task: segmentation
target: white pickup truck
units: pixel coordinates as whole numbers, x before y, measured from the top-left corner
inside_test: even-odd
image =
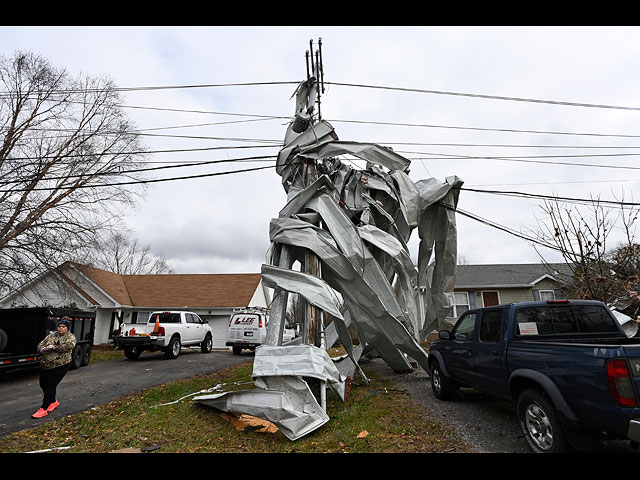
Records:
[[[195,313],[182,311],[158,311],[151,314],[147,323],[121,324],[120,335],[113,338],[115,346],[124,350],[125,356],[129,359],[137,359],[144,350],[156,351],[160,350],[164,351],[167,358],[177,358],[180,353],[182,346],[199,346],[203,354],[211,352],[213,344],[212,328]]]

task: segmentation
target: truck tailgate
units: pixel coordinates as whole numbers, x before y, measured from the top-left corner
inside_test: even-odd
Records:
[[[640,395],[640,344],[630,345],[624,346],[624,350],[629,361],[631,372],[634,378],[634,382],[636,389],[636,393]]]

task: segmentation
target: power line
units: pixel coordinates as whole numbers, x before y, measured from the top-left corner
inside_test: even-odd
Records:
[[[595,180],[573,181],[555,181],[551,180],[543,182],[534,182],[510,183],[480,184],[474,184],[471,186],[481,186],[485,187],[492,186],[522,186],[539,185],[562,184],[574,184],[609,183],[632,182],[640,182],[640,179],[614,179],[610,180]]]
[[[640,170],[640,167],[632,166],[614,165],[610,165],[587,163],[565,162],[557,161],[533,160],[516,157],[501,157],[479,156],[469,156],[438,153],[423,153],[430,155],[442,155],[442,158],[435,157],[412,157],[411,160],[489,160],[515,162],[530,163],[573,166],[599,168],[625,169],[636,170]],[[544,157],[547,158],[555,158],[555,156]]]
[[[162,170],[168,169],[212,165],[222,163],[254,161],[269,159],[275,158],[272,156],[258,156],[254,157],[244,157],[231,159],[213,160],[202,161],[186,164],[161,166],[157,167],[151,167],[127,170],[109,171],[102,172],[96,171],[79,174],[72,174],[55,177],[47,177],[42,180],[46,181],[55,180],[59,180],[97,176],[103,177],[108,176],[119,176],[128,174]],[[0,181],[0,185],[20,183],[20,181],[12,180],[14,181]],[[19,189],[13,189],[10,191],[26,191]],[[21,181],[29,181],[28,177]]]
[[[511,133],[527,133],[557,135],[589,136],[602,137],[627,138],[640,138],[640,135],[614,134],[567,132],[537,130],[494,128],[472,127],[450,125],[428,124],[421,124],[402,122],[392,122],[372,121],[345,119],[327,119],[327,121],[335,123],[350,123],[379,125],[412,127],[429,128],[456,129],[482,131],[491,131]],[[126,105],[119,105],[124,108],[130,108],[156,110],[187,113],[246,116],[273,119],[285,119],[290,120],[292,116],[280,116],[236,113],[213,111],[192,110]]]
[[[442,202],[436,202],[440,205],[449,210],[467,217],[493,228],[500,230],[527,241],[538,244],[547,248],[561,252],[564,252],[564,250],[554,245],[546,243],[534,238],[525,235],[510,228],[484,218],[456,207],[456,208],[449,206]]]
[[[210,177],[250,172],[267,169],[275,168],[275,165],[268,165],[270,166],[257,167],[239,170],[212,173],[178,177],[155,179],[139,180],[123,182],[119,182],[102,185],[89,184],[73,186],[53,187],[40,187],[25,189],[0,189],[1,193],[13,192],[36,191],[67,190],[81,189],[88,188],[107,187],[122,186],[139,184],[158,183],[168,181],[183,180]]]
[[[535,103],[556,105],[582,107],[625,110],[640,111],[640,107],[633,107],[596,104],[536,99],[527,98],[480,94],[468,93],[412,88],[395,87],[374,85],[359,84],[332,82],[326,82],[327,85],[331,85],[353,87],[399,91],[418,93],[459,96],[477,98]]]
[[[100,155],[117,155],[121,156],[165,153],[196,152],[222,150],[250,149],[259,148],[273,148],[278,146],[276,145],[243,145],[241,146],[228,146],[208,147],[181,149],[144,150],[121,152],[108,152],[100,153]],[[44,156],[28,157],[7,157],[6,160],[35,160],[57,158],[59,155],[42,155]],[[63,156],[66,158],[91,158],[96,156],[96,154],[71,153]],[[145,163],[160,163],[158,162],[148,161]]]
[[[544,104],[564,106],[636,111],[640,111],[640,107],[634,107],[613,105],[539,99],[498,95],[494,95],[427,89],[402,87],[336,82],[322,82],[328,85],[396,91],[415,93],[444,95],[506,101],[511,101]],[[272,81],[270,82],[243,82],[208,84],[197,84],[129,87],[111,87],[110,91],[123,92],[146,91],[206,88],[249,86],[298,85],[301,81]],[[51,90],[47,93],[64,94],[105,91],[104,87],[100,89],[69,89]],[[12,96],[13,92],[0,92],[0,97]]]
[[[285,85],[296,85],[300,83],[299,81],[274,81],[270,82],[243,82],[233,83],[176,85],[154,86],[124,87],[110,87],[98,88],[76,89],[52,89],[44,93],[51,94],[97,93],[106,91],[121,92],[146,91],[184,89],[244,86],[262,86]],[[15,94],[12,92],[0,92],[0,97],[9,97]]]
[[[429,124],[402,123],[396,122],[369,121],[337,119],[329,119],[328,121],[334,123],[351,123],[396,126],[405,126],[425,128],[431,128],[454,129],[462,130],[485,131],[511,133],[527,133],[540,134],[559,135],[582,136],[604,137],[625,138],[640,138],[640,135],[620,134],[581,133],[575,132],[564,132],[536,130],[517,129],[495,128],[471,127],[447,125]]]
[[[571,132],[519,129],[476,127],[459,126],[453,125],[425,124],[400,122],[367,121],[363,120],[343,119],[328,119],[328,121],[335,123],[348,123],[410,127],[452,129],[512,133],[523,133],[536,134],[559,135],[601,137],[622,138],[640,138],[640,135],[624,134],[614,134]],[[173,112],[224,115],[230,115],[252,117],[256,117],[266,119],[277,119],[290,120],[292,116],[281,116],[237,113],[227,112],[195,110],[155,107],[126,105],[118,105],[119,107]],[[632,147],[614,147],[617,148],[634,148]],[[591,147],[594,148],[603,148],[601,147]]]
[[[640,206],[640,203],[609,200],[591,199],[586,199],[570,197],[565,197],[550,195],[536,194],[525,192],[494,190],[487,190],[464,187],[459,187],[460,190],[481,193],[510,196],[516,196],[530,198],[535,198],[549,200],[562,200],[575,203],[579,203],[613,205],[620,207],[625,206]]]

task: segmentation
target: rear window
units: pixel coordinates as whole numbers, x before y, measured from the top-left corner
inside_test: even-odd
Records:
[[[180,313],[155,313],[150,316],[148,323],[155,323],[157,319],[162,323],[181,323],[180,317]]]
[[[536,335],[565,334],[612,333],[619,333],[615,320],[604,307],[597,305],[578,305],[520,307],[516,312],[517,335],[521,336]]]

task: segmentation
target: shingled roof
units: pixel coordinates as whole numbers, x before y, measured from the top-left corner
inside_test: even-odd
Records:
[[[261,280],[261,274],[161,274],[139,275],[121,275],[89,266],[68,262],[69,265],[80,272],[115,300],[122,305],[141,307],[167,307],[185,308],[208,307],[215,308],[248,306]]]
[[[571,270],[567,264],[561,263],[546,264],[539,264],[494,264],[472,265],[458,265],[456,272],[455,288],[502,287],[520,287],[531,286],[545,276],[553,277],[556,281],[563,283],[571,277]]]

